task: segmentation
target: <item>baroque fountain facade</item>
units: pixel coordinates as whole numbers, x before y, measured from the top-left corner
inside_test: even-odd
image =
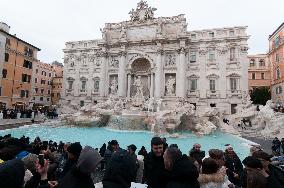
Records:
[[[102,30],[102,39],[82,41],[67,42],[64,51],[64,80],[61,104],[61,118],[72,124],[94,124],[98,126],[106,126],[122,129],[140,129],[151,130],[158,133],[172,132],[178,130],[191,130],[198,134],[208,134],[219,128],[227,132],[238,134],[235,127],[241,117],[241,110],[250,105],[248,94],[248,74],[247,41],[249,37],[246,33],[246,27],[234,27],[192,31],[187,31],[187,23],[184,15],[169,17],[154,17],[155,8],[149,7],[146,1],[141,1],[137,4],[137,8],[130,11],[130,20],[117,23],[106,23]],[[230,117],[233,125],[229,126],[222,121],[224,117]],[[239,116],[230,116],[238,111]]]

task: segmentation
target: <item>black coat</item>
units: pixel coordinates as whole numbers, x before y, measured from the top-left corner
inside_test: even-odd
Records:
[[[198,188],[200,187],[199,183],[197,179],[198,179],[199,174],[195,165],[190,161],[186,155],[185,154],[182,158],[174,163],[172,171],[170,173],[169,177],[169,181],[166,187],[167,188]]]
[[[148,186],[150,188],[165,188],[167,183],[167,173],[165,169],[163,156],[159,157],[155,156],[153,152],[150,152],[144,160],[144,176],[145,182]]]
[[[272,165],[269,165],[268,167],[269,169],[269,173],[268,171],[269,177],[267,179],[267,184],[268,188],[283,188],[284,186],[284,171],[281,169]]]
[[[81,173],[76,167],[73,167],[63,178],[59,183],[58,188],[95,188],[95,187],[90,175],[86,175]]]
[[[240,186],[241,184],[241,176],[243,172],[243,166],[240,160],[236,154],[234,158],[229,157],[226,153],[225,155],[225,165],[228,169],[227,168],[227,173],[229,181],[233,183],[235,185]],[[239,178],[235,178],[234,176],[234,172],[235,173],[239,175]]]
[[[0,164],[0,187],[7,188],[21,188],[23,187],[25,171],[24,165],[23,161],[17,159],[13,159],[13,160],[6,161],[5,163]]]
[[[105,174],[102,181],[103,185],[104,188],[128,188],[131,186],[131,182],[134,182],[136,177],[136,170],[137,170],[136,166],[136,162],[133,158],[133,157],[129,155],[126,151],[120,151],[115,153],[114,153],[111,159],[110,160],[109,164],[106,169]]]

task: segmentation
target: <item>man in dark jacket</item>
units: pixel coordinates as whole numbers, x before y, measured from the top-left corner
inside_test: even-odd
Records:
[[[17,159],[13,159],[0,164],[0,187],[3,188],[21,188],[23,187],[24,179],[25,172],[24,163],[23,161]]]
[[[197,161],[199,165],[199,169],[201,167],[202,161],[202,160],[205,156],[205,151],[202,151],[201,149],[201,145],[197,143],[195,144],[194,144],[192,149],[191,149],[189,154],[190,156],[191,157]]]
[[[195,165],[190,161],[186,155],[182,155],[181,151],[178,148],[174,147],[170,147],[165,151],[164,155],[164,159],[165,167],[169,172],[169,176],[168,181],[166,188],[198,188],[200,187],[199,183],[197,179],[198,179],[199,174]]]
[[[164,152],[164,149],[163,151],[164,145],[163,140],[159,137],[153,137],[151,141],[151,151],[144,160],[144,174],[145,182],[149,187],[150,188],[165,188],[167,183],[167,173],[165,169],[163,156]]]
[[[134,182],[136,177],[136,162],[133,158],[127,151],[123,150],[122,150],[113,154],[112,158],[110,160],[109,164],[106,169],[106,171],[102,182],[104,188],[128,188],[131,186],[131,182]]]
[[[268,175],[267,180],[267,187],[270,188],[283,188],[284,186],[284,174],[282,170],[277,167],[273,166],[275,165],[270,164],[270,160],[272,156],[262,151],[257,151],[253,152],[252,156],[255,157],[260,160],[263,166],[263,168]]]
[[[61,177],[64,177],[65,173],[66,175],[70,169],[75,165],[76,165],[77,162],[81,152],[82,148],[81,144],[78,142],[74,142],[76,143],[72,143],[69,147],[68,145],[67,152],[68,158],[64,167],[63,170]]]

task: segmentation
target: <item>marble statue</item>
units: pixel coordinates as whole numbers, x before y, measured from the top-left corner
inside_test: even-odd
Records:
[[[117,93],[117,89],[118,85],[116,78],[113,78],[111,82],[110,89],[110,93],[112,94],[116,94]]]
[[[143,85],[141,80],[141,76],[138,76],[135,80],[133,84],[133,87],[134,85],[136,89],[136,93],[133,99],[133,104],[136,106],[141,106],[143,104],[144,100],[143,89]]]
[[[175,94],[175,87],[174,89],[175,81],[175,77],[174,79],[171,75],[168,79],[167,83],[166,84],[166,95],[171,96]]]
[[[149,98],[147,106],[148,112],[151,111],[153,112],[154,110],[154,98],[152,97],[150,98]]]

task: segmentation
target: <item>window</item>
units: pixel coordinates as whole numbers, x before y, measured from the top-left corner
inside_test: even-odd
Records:
[[[196,61],[196,52],[191,52],[190,55],[190,63],[195,63]]]
[[[3,69],[2,72],[2,78],[7,78],[7,69]]]
[[[264,59],[260,59],[262,60],[259,60],[259,65],[260,67],[264,67],[265,66],[265,62]]]
[[[43,97],[40,97],[40,101],[43,101]]]
[[[35,93],[38,93],[38,88],[35,88]]]
[[[94,82],[94,92],[98,92],[99,90],[99,79],[96,79]]]
[[[45,71],[44,74],[45,77],[47,75]]]
[[[235,47],[231,47],[230,50],[230,58],[231,62],[233,60],[235,60]]]
[[[20,96],[21,98],[25,97],[25,90],[21,90]]]
[[[2,96],[2,87],[0,87],[0,96]]]
[[[33,57],[33,50],[27,47],[25,47],[25,50],[24,55],[31,57]]]
[[[215,91],[216,90],[216,86],[215,88],[216,84],[215,86],[216,80],[210,80],[210,91]]]
[[[48,94],[50,94],[50,90],[48,90]]]
[[[191,39],[196,39],[196,34],[191,34]]]
[[[84,43],[84,47],[87,47],[87,43]]]
[[[255,80],[256,78],[256,74],[254,73],[252,73],[252,79]]]
[[[42,79],[41,82],[41,84],[45,84],[46,82],[46,81]]]
[[[22,75],[22,82],[26,82],[30,83],[31,77],[31,75],[23,74]]]
[[[256,66],[255,65],[255,59],[251,59],[250,62],[250,67]]]
[[[57,97],[60,97],[60,93],[57,93]]]
[[[280,69],[278,67],[276,70],[276,79],[280,79],[281,75]]]
[[[215,54],[214,50],[209,50],[209,60],[214,60],[215,58]]]
[[[230,31],[229,32],[229,36],[234,36],[234,31],[232,30]]]
[[[47,98],[47,101],[50,101],[50,98]]]
[[[82,80],[81,83],[81,92],[85,92],[86,90],[86,80]]]
[[[238,111],[236,109],[237,105],[238,104],[231,104],[231,114],[234,114]]]
[[[8,62],[9,60],[9,54],[7,53],[5,53],[5,62]]]
[[[279,54],[276,53],[275,56],[275,61],[278,62],[279,62],[280,58],[279,60]]]
[[[25,98],[23,97],[29,98],[29,91],[27,90],[21,90],[20,97],[23,98]]]
[[[35,97],[33,97],[33,100],[35,100]]]
[[[24,60],[23,67],[30,69],[32,69],[32,62],[28,61],[29,60]]]
[[[84,101],[80,101],[80,106],[83,107],[84,105]]]
[[[71,90],[73,89],[73,80],[68,80],[68,89]]]
[[[265,73],[261,73],[261,79],[265,79]]]
[[[237,78],[230,78],[230,87],[232,91],[238,90],[237,89]]]
[[[51,97],[54,97],[54,93],[53,94],[52,92]]]
[[[37,77],[36,79],[35,77],[35,83],[39,82],[38,81]]]
[[[282,87],[280,86],[278,87],[276,87],[276,94],[281,94],[282,92]]]
[[[190,80],[190,91],[194,91],[197,90],[197,79],[194,79]]]
[[[41,94],[45,93],[44,92],[44,89],[41,89]]]
[[[38,69],[36,69],[36,74],[38,74]]]
[[[51,73],[49,73],[49,77],[51,77]]]
[[[216,107],[216,104],[214,103],[210,103],[210,107]]]
[[[209,37],[213,38],[214,36],[214,32],[209,32]]]

